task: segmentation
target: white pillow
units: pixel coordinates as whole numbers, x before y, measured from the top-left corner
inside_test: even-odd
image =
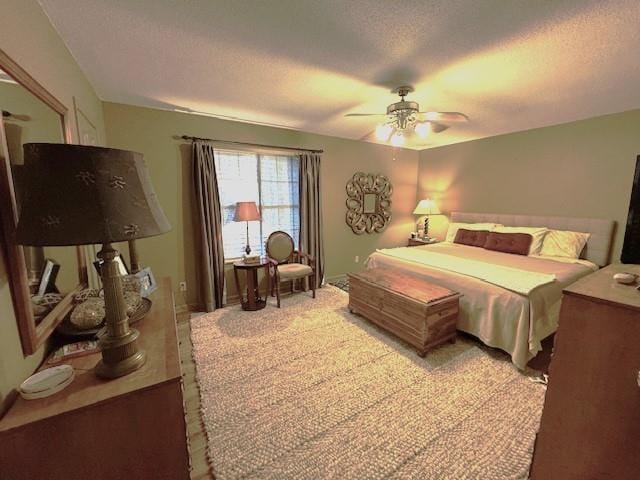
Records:
[[[460,223],[454,222],[449,224],[445,239],[446,242],[453,242],[457,233],[458,229],[462,228],[469,230],[484,230],[493,231],[496,227],[501,226],[501,224],[489,223]]]
[[[532,236],[532,241],[528,255],[539,255],[545,236],[549,230],[545,227],[514,227],[500,226],[493,231],[500,233],[524,233]]]
[[[578,259],[591,234],[571,231],[550,230],[545,237],[543,243],[540,255],[547,256],[562,257]]]

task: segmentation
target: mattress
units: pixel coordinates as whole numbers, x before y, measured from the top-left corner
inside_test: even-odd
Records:
[[[446,242],[436,244],[414,247],[410,249],[431,249],[436,252],[464,259],[521,270],[523,275],[532,272],[556,276],[555,280],[534,289],[526,295],[472,276],[425,264],[407,258],[406,249],[379,250],[371,255],[366,262],[367,268],[388,268],[409,273],[461,293],[458,329],[473,335],[489,346],[498,348],[510,354],[513,362],[519,369],[524,369],[528,361],[541,350],[541,341],[557,329],[563,288],[597,269],[597,265],[585,260],[541,257],[517,255],[487,250],[480,248]],[[403,250],[402,258],[393,255],[395,251]]]

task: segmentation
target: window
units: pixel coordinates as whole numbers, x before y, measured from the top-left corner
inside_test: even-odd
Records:
[[[291,235],[297,248],[299,234],[299,159],[295,156],[254,154],[247,152],[223,150],[215,150],[215,161],[222,213],[222,233],[225,258],[238,258],[245,254],[246,236],[246,222],[234,222],[235,204],[240,201],[255,201],[261,211],[262,221],[249,222],[249,238],[252,254],[265,255],[265,241],[273,231],[282,230]]]

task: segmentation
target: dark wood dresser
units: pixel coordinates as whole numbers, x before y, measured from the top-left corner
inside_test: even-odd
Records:
[[[66,361],[76,369],[76,378],[67,388],[51,397],[29,401],[19,398],[0,421],[0,478],[4,480],[139,479],[189,479],[189,462],[173,297],[170,280],[164,279],[153,296],[153,306],[148,315],[134,326],[141,332],[139,342],[147,354],[147,363],[139,370],[127,376],[108,381],[97,378],[91,370],[99,359],[99,353]]]
[[[625,271],[640,274],[640,265],[611,265],[578,281],[565,290],[554,353],[550,367],[550,378],[531,468],[531,480],[636,480],[640,478],[640,389],[638,376],[640,368],[640,293],[635,287],[617,284],[613,279],[614,273]]]

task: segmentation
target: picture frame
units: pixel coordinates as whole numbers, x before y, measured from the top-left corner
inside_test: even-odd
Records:
[[[129,270],[125,263],[120,254],[118,254],[113,260],[118,264],[119,272],[121,276],[125,276],[129,274]],[[97,271],[99,278],[101,275],[101,266],[103,262],[102,260],[98,260],[93,262],[94,267]]]
[[[59,293],[55,285],[56,280],[60,267],[58,263],[50,259],[46,259],[45,263],[40,279],[37,292],[37,296],[41,297],[48,293]]]
[[[140,280],[141,288],[140,293],[142,297],[146,298],[152,294],[158,287],[157,283],[153,274],[150,267],[147,267],[134,274]]]

